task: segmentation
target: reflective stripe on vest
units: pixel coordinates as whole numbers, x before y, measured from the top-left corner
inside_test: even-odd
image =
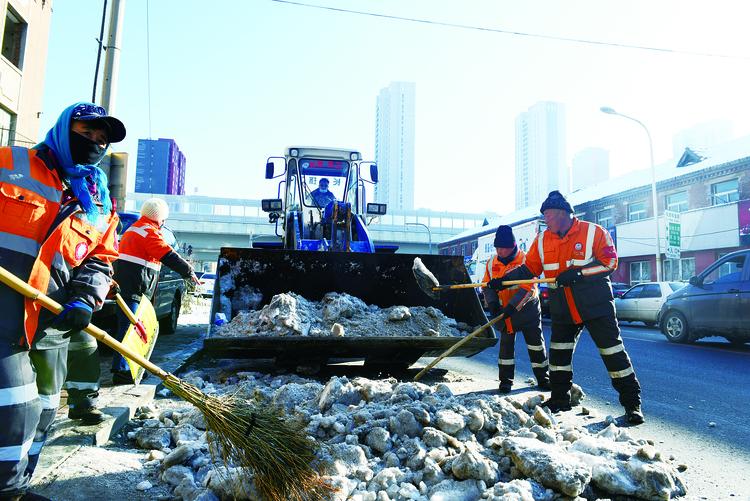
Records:
[[[585,255],[583,260],[572,259],[566,263],[568,268],[572,266],[577,267],[581,267],[594,261],[594,253],[593,249],[596,226],[590,223],[586,222],[585,223],[588,227],[585,246]],[[579,224],[584,224],[584,222],[579,222]]]
[[[131,262],[135,264],[149,268],[154,270],[158,272],[161,267],[161,262],[155,263],[149,262],[144,259],[134,256],[126,254],[121,253],[119,257],[120,260]]]
[[[38,194],[51,202],[58,204],[61,202],[62,193],[55,188],[45,185],[32,177],[30,167],[29,152],[26,148],[18,147],[11,147],[13,162],[12,184]]]

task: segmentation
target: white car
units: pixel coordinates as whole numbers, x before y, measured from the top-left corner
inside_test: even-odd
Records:
[[[631,321],[639,321],[650,327],[656,325],[658,321],[658,316],[662,305],[670,294],[684,287],[687,284],[679,282],[649,282],[638,284],[630,288],[619,297],[615,298],[616,313],[618,320]]]
[[[199,284],[196,288],[195,294],[204,297],[212,297],[214,289],[214,284],[216,276],[214,273],[204,273],[198,280]]]

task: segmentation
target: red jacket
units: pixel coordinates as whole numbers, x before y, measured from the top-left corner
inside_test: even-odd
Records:
[[[148,299],[152,299],[155,291],[162,262],[185,278],[189,277],[192,271],[192,266],[179,256],[165,241],[158,225],[146,217],[141,217],[124,232],[120,241],[120,255],[116,266],[115,279],[122,290],[123,298],[129,298],[135,301],[140,301],[141,295],[145,295]]]
[[[538,323],[540,316],[540,310],[538,306],[538,292],[536,284],[523,284],[512,286],[499,292],[487,288],[483,289],[485,300],[488,304],[500,300],[503,306],[512,305],[520,312],[509,319],[505,319],[508,334],[512,333],[519,329],[514,329],[513,324],[520,326],[529,323]],[[487,261],[483,282],[488,282],[494,278],[499,278],[524,263],[525,253],[519,249],[513,260],[506,265],[495,254],[492,259]],[[524,309],[528,304],[529,308]]]
[[[77,299],[84,301],[95,310],[100,309],[108,292],[112,273],[111,264],[118,256],[115,234],[118,218],[115,212],[100,217],[97,224],[92,224],[86,216],[81,203],[74,198],[62,204],[63,186],[50,151],[45,149],[37,150],[15,147],[2,147],[0,153],[0,265],[21,279],[61,304]],[[0,298],[4,313],[0,318],[0,343],[15,346],[37,343],[47,336],[51,345],[62,343],[61,332],[50,326],[56,315],[1,283]]]
[[[566,323],[580,323],[585,320],[615,313],[614,302],[609,277],[618,266],[618,258],[614,244],[607,230],[598,225],[573,218],[572,226],[563,238],[549,230],[540,233],[530,247],[523,266],[513,273],[513,278],[529,278],[543,274],[548,278],[554,278],[567,269],[576,268],[582,269],[582,279],[569,287],[558,287],[555,283],[548,285],[551,320]]]

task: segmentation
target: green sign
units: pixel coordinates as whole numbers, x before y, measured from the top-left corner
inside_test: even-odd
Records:
[[[680,259],[681,241],[681,232],[680,213],[677,212],[665,211],[666,231],[666,247],[665,254],[667,259]]]

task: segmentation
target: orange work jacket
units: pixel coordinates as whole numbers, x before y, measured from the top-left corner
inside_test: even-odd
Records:
[[[487,303],[499,300],[503,306],[512,305],[519,311],[512,319],[504,319],[508,333],[516,332],[512,324],[525,325],[530,321],[535,324],[539,321],[540,310],[538,306],[527,311],[521,311],[531,300],[532,306],[534,302],[538,303],[538,292],[536,284],[523,284],[512,286],[499,292],[493,290],[489,288],[484,288],[485,299]],[[487,262],[483,282],[488,282],[494,278],[499,278],[523,264],[525,256],[525,252],[519,249],[515,257],[508,265],[502,263],[496,254]]]
[[[88,219],[79,200],[74,198],[62,204],[63,187],[50,151],[46,149],[35,150],[17,147],[1,147],[0,155],[0,262],[7,270],[61,304],[77,298],[87,303],[95,310],[100,309],[108,292],[112,274],[111,264],[118,256],[115,235],[118,217],[115,212],[103,215],[95,225]],[[40,305],[3,285],[0,289],[0,298],[5,312],[0,320],[0,342],[14,346],[23,345],[30,346],[34,340],[44,336],[43,332],[49,328],[56,315],[43,309]]]

